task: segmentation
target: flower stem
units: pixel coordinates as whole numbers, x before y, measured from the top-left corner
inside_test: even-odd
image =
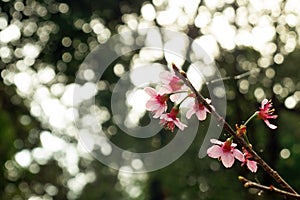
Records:
[[[253,118],[257,116],[258,113],[256,111],[254,114],[250,116],[244,124],[246,126]]]
[[[248,145],[250,145],[250,143],[246,133],[245,132],[244,137]]]

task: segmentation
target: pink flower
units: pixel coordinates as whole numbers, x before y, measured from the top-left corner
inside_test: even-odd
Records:
[[[171,132],[173,132],[175,127],[175,125],[181,130],[183,130],[187,126],[181,122],[180,122],[179,118],[176,117],[179,112],[179,109],[175,107],[173,107],[170,112],[171,113],[162,114],[160,118],[160,124],[164,126],[166,130],[171,130]]]
[[[187,90],[188,88],[179,77],[176,76],[174,72],[165,71],[160,73],[160,78],[163,85],[162,86],[162,90],[166,93],[172,93],[177,92],[183,90]],[[178,93],[175,93],[170,96],[171,101],[176,102],[174,101],[178,101],[182,98],[182,94]]]
[[[258,118],[262,119],[266,124],[269,128],[274,129],[275,129],[278,127],[274,125],[269,122],[268,119],[275,119],[279,116],[275,115],[273,115],[274,111],[275,110],[270,108],[272,108],[272,103],[266,99],[264,99],[261,103],[260,111],[258,111]]]
[[[184,84],[182,80],[178,77],[176,76],[174,72],[164,71],[165,72],[161,72],[160,75],[161,82],[162,82],[165,88],[169,90],[169,92],[172,92],[180,90]]]
[[[191,102],[191,104],[189,104],[190,109],[187,111],[186,116],[189,120],[193,114],[196,114],[197,118],[201,121],[205,120],[207,115],[206,113],[208,112],[209,114],[209,110],[207,109],[206,108],[203,104],[199,103],[195,100],[194,102]],[[207,103],[209,103],[212,101],[209,99],[205,99]]]
[[[234,148],[238,145],[234,143],[232,143],[232,140],[228,139],[224,142],[214,139],[210,139],[211,143],[215,144],[207,150],[207,153],[209,157],[213,158],[217,158],[221,160],[223,165],[227,168],[229,168],[234,164],[234,160],[235,158],[242,162],[244,162],[244,157],[242,152]]]
[[[248,159],[252,158],[252,155],[246,150],[244,150],[244,159],[245,159],[243,163],[242,162],[242,167],[245,163],[247,166],[247,167],[250,171],[255,173],[257,170],[257,163],[256,161],[250,160]]]
[[[154,89],[150,87],[145,87],[144,90],[151,98],[147,101],[146,105],[146,109],[149,111],[153,112],[154,116],[152,117],[157,118],[159,118],[162,114],[167,109],[167,105],[166,101],[168,100],[169,96],[166,94],[158,94]]]

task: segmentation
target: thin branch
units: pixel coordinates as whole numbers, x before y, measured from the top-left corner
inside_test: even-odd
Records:
[[[218,112],[217,112],[206,102],[204,98],[194,87],[188,79],[186,73],[182,71],[179,70],[175,65],[176,64],[172,64],[173,69],[176,75],[177,76],[188,86],[195,95],[198,102],[204,105],[211,113],[211,114],[215,117],[219,124],[223,124],[224,130],[230,134],[238,144],[245,148],[252,156],[255,161],[260,164],[264,171],[266,171],[269,175],[275,179],[275,181],[288,191],[295,194],[298,194],[284,179],[263,160],[252,148],[251,146],[247,144],[245,140],[241,137],[239,137],[233,129]]]
[[[254,73],[259,73],[260,71],[260,69],[254,68],[256,69],[252,69],[251,71],[247,71],[247,72],[231,77],[233,76],[228,76],[216,79],[209,81],[206,82],[207,86],[209,84],[212,84],[218,82],[229,80],[231,79],[236,80],[243,78],[247,76],[249,76]]]
[[[297,199],[300,199],[300,195],[294,193],[288,192],[284,190],[279,189],[273,186],[272,185],[268,186],[263,185],[256,182],[251,181],[241,176],[238,176],[239,180],[243,183],[245,188],[254,188],[266,191],[279,193],[279,194],[290,197]]]

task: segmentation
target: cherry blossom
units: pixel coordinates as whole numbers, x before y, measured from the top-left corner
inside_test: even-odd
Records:
[[[243,163],[242,162],[242,167],[245,163],[247,166],[247,167],[250,171],[255,173],[257,170],[257,163],[256,161],[250,160],[248,159],[252,158],[252,156],[248,151],[244,149],[244,157],[245,159]]]
[[[272,124],[267,120],[270,119],[275,119],[279,116],[275,115],[273,115],[274,111],[274,109],[272,109],[272,102],[267,100],[268,99],[264,99],[261,103],[261,107],[259,108],[260,110],[256,113],[258,114],[258,118],[262,119],[266,124],[269,128],[274,129],[278,128],[276,127],[278,126]]]
[[[161,94],[157,93],[154,89],[150,87],[148,87],[144,88],[144,90],[151,98],[147,101],[146,105],[146,109],[149,111],[150,111],[155,115],[152,117],[157,118],[159,118],[162,114],[167,109],[167,105],[166,101],[169,99],[169,95],[167,94]]]
[[[179,109],[177,107],[173,107],[170,112],[171,113],[162,114],[160,118],[160,124],[164,126],[164,127],[172,132],[174,131],[175,125],[181,130],[184,130],[185,126],[186,128],[187,126],[181,122],[180,121],[178,117],[177,119],[177,114],[179,113]]]
[[[163,83],[163,87],[165,87],[168,91],[173,92],[180,90],[184,84],[182,80],[178,77],[176,76],[174,72],[164,71],[165,72],[161,72],[160,75],[161,82]]]
[[[166,93],[174,93],[170,96],[170,100],[174,102],[179,101],[182,99],[183,95],[180,93],[175,93],[177,92],[187,90],[188,88],[179,77],[176,76],[174,72],[165,71],[160,73],[160,77],[162,84],[162,91],[164,91]]]
[[[228,139],[224,142],[222,142],[216,139],[210,139],[211,143],[215,144],[207,150],[207,153],[209,157],[213,158],[217,158],[221,160],[223,165],[227,168],[229,168],[234,164],[234,160],[236,159],[242,162],[244,162],[244,157],[243,153],[239,150],[235,148],[238,145],[234,143],[233,144],[231,139]]]
[[[189,105],[190,109],[187,111],[186,116],[189,120],[193,114],[196,114],[197,118],[201,121],[205,120],[207,115],[207,111],[209,114],[209,110],[207,109],[206,108],[202,103],[198,103],[196,100],[192,102]],[[209,99],[205,99],[208,104],[212,101]]]

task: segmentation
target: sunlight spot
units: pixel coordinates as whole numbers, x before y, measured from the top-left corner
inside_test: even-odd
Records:
[[[0,30],[2,30],[7,27],[8,23],[6,17],[2,16],[1,18],[0,16]]]
[[[266,74],[266,78],[267,77],[270,79],[274,78],[275,74],[275,70],[272,68],[268,68],[265,73]]]
[[[287,23],[290,27],[295,27],[297,25],[298,21],[297,17],[293,14],[288,14],[285,19]]]
[[[294,94],[295,99],[298,101],[300,101],[300,91],[296,91]]]
[[[248,80],[241,80],[239,83],[239,90],[242,94],[246,94],[248,92],[249,88],[249,84]]]
[[[270,64],[271,64],[269,59],[265,57],[262,57],[258,59],[258,65],[263,68],[266,68],[270,66]]]
[[[196,89],[196,90],[201,91],[202,86],[205,82],[204,77],[203,79],[203,74],[201,74],[201,72],[197,69],[202,68],[197,66],[197,63],[195,63],[189,67],[186,73],[187,75],[187,76],[193,85]]]
[[[183,64],[185,60],[186,52],[187,49],[186,48],[188,43],[187,39],[188,40],[185,36],[176,36],[174,37],[170,36],[171,38],[165,43],[164,47],[164,51],[165,59],[166,59],[168,63],[174,63],[177,67],[181,67]]]
[[[64,3],[60,3],[58,8],[59,12],[63,13],[67,13],[69,10],[69,6],[68,5]]]
[[[278,53],[274,56],[274,62],[277,64],[282,64],[284,60],[284,56],[282,54]]]
[[[32,91],[32,76],[30,74],[23,72],[21,73],[19,73],[14,76],[14,82],[18,89],[19,90],[23,93],[28,94]]]
[[[131,163],[132,167],[137,170],[141,169],[143,166],[143,162],[139,159],[133,159]]]
[[[180,8],[173,7],[173,8],[166,10],[158,12],[158,15],[156,19],[158,24],[162,25],[163,26],[174,24],[178,16],[181,12],[179,9]]]
[[[164,72],[164,66],[158,63],[153,63],[150,65],[146,64],[148,65],[139,66],[137,65],[133,66],[133,68],[130,72],[130,80],[135,86],[139,87],[146,84],[152,83],[159,83],[160,80],[159,75],[163,70]]]
[[[11,50],[11,49],[6,46],[4,46],[0,48],[0,57],[3,58],[8,58],[12,55]]]
[[[22,54],[26,57],[34,59],[34,58],[38,57],[38,56],[40,52],[40,47],[39,45],[35,45],[31,43],[28,43],[24,45],[22,49]]]
[[[124,68],[125,67],[121,64],[116,64],[113,69],[113,70],[115,74],[116,75],[120,77],[125,71]]]
[[[255,89],[254,94],[254,95],[258,101],[260,101],[264,98],[265,94],[263,89],[259,87]]]
[[[211,35],[205,35],[198,38],[193,42],[195,42],[201,47],[205,47],[205,53],[204,51],[203,55],[208,54],[209,58],[216,57],[219,55],[219,50],[217,42],[215,38]],[[203,56],[204,58],[205,60],[205,56]]]
[[[64,54],[63,52],[62,59],[65,63],[67,63],[71,62],[72,58],[72,56],[69,52],[65,52]]]
[[[297,104],[297,102],[295,98],[293,97],[295,96],[291,96],[287,98],[286,99],[284,103],[285,107],[289,109],[294,109]]]
[[[153,5],[148,3],[148,4],[143,5],[143,8],[142,6],[141,11],[143,18],[149,21],[153,21],[154,20],[156,16],[156,12],[153,6]]]
[[[41,106],[44,112],[44,114],[50,119],[48,119],[50,124],[54,127],[59,128],[63,128],[66,124],[67,123],[65,117],[64,119],[64,115],[61,113],[65,113],[66,111],[66,110],[65,106],[61,104],[61,102],[57,99],[53,99],[50,98],[46,99],[41,102]]]
[[[222,15],[221,15],[214,16],[210,29],[211,28],[212,33],[220,43],[223,48],[230,50],[234,48],[235,46],[234,40],[236,32],[236,31],[235,27],[229,24],[228,20]]]
[[[45,190],[48,195],[53,196],[54,196],[58,194],[58,188],[55,186],[51,184],[47,183],[45,186]]]
[[[23,11],[25,7],[23,3],[23,2],[18,1],[18,3],[17,1],[14,5],[14,8],[18,11]]]
[[[72,45],[72,41],[70,37],[64,37],[62,40],[62,45],[65,47],[70,47]]]
[[[201,28],[206,27],[209,23],[211,20],[211,14],[207,9],[206,7],[202,6],[198,9],[198,14],[195,19],[194,22],[196,27]]]
[[[51,158],[52,154],[52,153],[47,150],[47,149],[39,147],[32,149],[32,154],[33,158],[39,165],[43,165],[47,164],[48,160]]]
[[[136,186],[134,186],[130,188],[129,191],[127,191],[130,197],[132,198],[136,198],[140,196],[142,192],[140,188]]]
[[[16,153],[15,158],[15,159],[20,166],[23,167],[27,167],[31,164],[32,160],[31,154],[29,150],[25,149],[20,152]]]
[[[101,151],[103,155],[107,156],[111,154],[112,152],[112,148],[110,144],[106,142],[103,142],[101,145]]]
[[[284,159],[288,159],[289,158],[291,154],[289,150],[287,149],[282,149],[280,152],[280,156]]]
[[[126,103],[135,111],[139,113],[144,113],[145,111],[145,107],[146,103],[149,98],[149,97],[143,89],[136,89],[138,90],[130,91],[126,96]]]
[[[50,67],[44,67],[46,68],[41,68],[38,72],[38,78],[41,83],[48,83],[52,81],[55,77],[55,71]]]
[[[12,24],[10,25],[0,32],[0,42],[4,43],[8,43],[12,41],[18,40],[21,36],[21,34],[20,30],[18,26],[14,24]]]
[[[49,132],[48,131],[44,131],[40,133],[40,137],[41,143],[43,147],[47,151],[51,152],[55,152],[60,151],[66,148],[66,142],[62,139],[58,138],[60,137],[55,136]]]

